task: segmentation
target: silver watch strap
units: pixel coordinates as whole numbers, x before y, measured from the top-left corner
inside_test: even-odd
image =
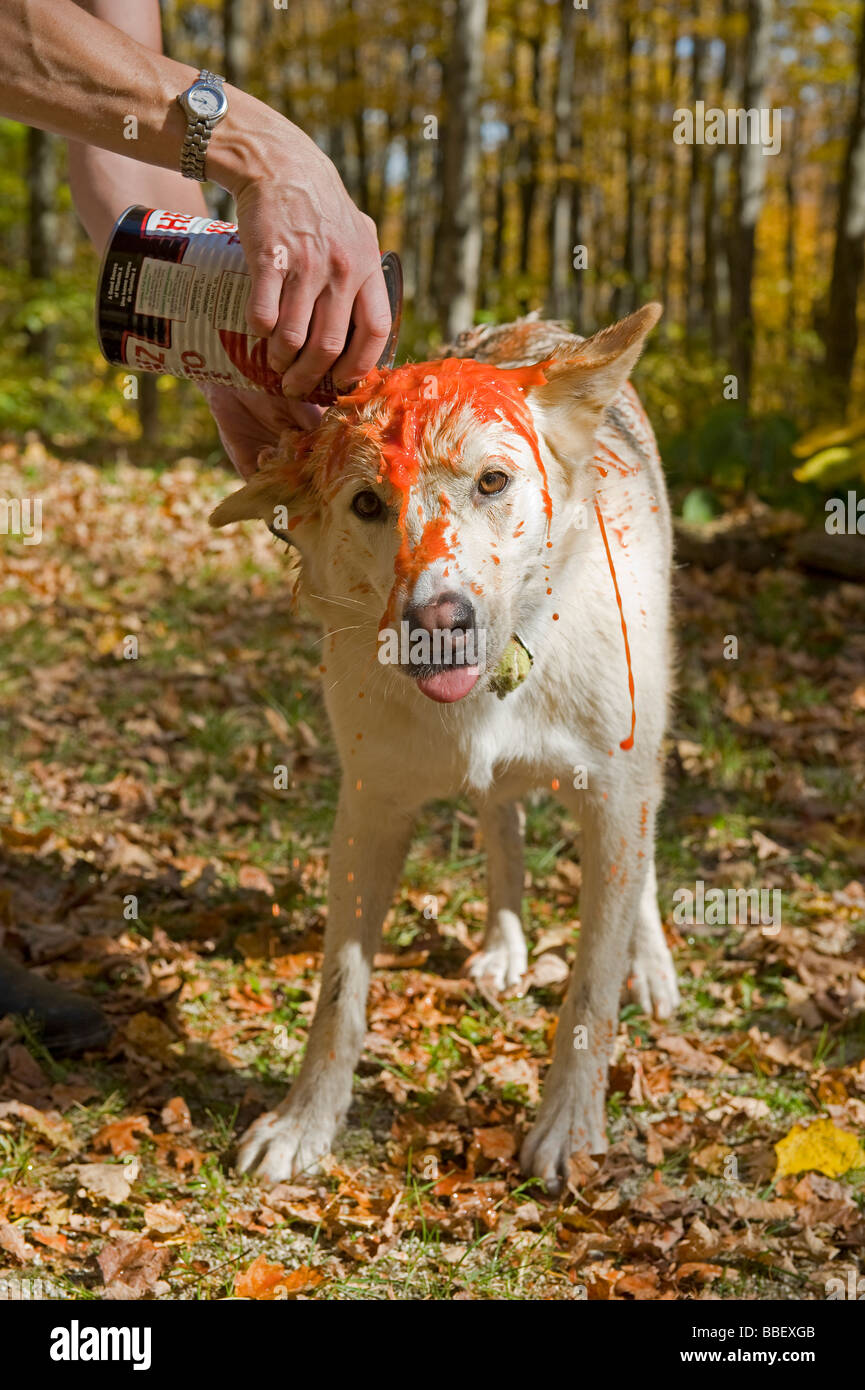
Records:
[[[210,120],[202,117],[189,121],[181,150],[180,167],[183,176],[201,182],[206,181],[205,163],[208,145],[214,127]],[[200,72],[197,80],[222,89],[224,83],[224,78],[205,69]]]

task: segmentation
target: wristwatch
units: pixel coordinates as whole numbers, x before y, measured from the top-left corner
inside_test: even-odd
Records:
[[[228,109],[228,99],[224,90],[224,78],[204,69],[187,90],[176,97],[189,120],[182,148],[180,165],[183,176],[202,182],[206,180],[205,163],[208,144],[213,130],[226,114]]]

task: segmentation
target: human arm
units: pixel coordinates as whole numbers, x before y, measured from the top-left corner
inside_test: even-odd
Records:
[[[292,397],[307,395],[330,368],[338,381],[349,382],[365,374],[381,355],[391,323],[374,224],[354,206],[330,161],[295,124],[248,94],[228,86],[229,112],[212,134],[207,156],[207,175],[229,191],[236,200],[240,236],[253,281],[247,312],[250,331],[267,338],[270,364],[284,373],[283,390]],[[160,197],[150,203],[188,212],[201,190],[185,189],[182,207],[168,196],[187,182],[177,173],[187,121],[175,97],[195,80],[197,71],[162,54],[157,0],[89,0],[86,7],[69,0],[4,0],[0,10],[0,112],[125,161],[123,166],[85,154],[74,155],[79,194],[86,183],[81,215],[98,245],[105,239],[116,214],[131,201],[149,201],[137,191],[116,207],[120,172],[129,160],[151,166]],[[136,139],[126,139],[129,115],[137,120]],[[341,355],[351,320],[356,328],[348,349]]]

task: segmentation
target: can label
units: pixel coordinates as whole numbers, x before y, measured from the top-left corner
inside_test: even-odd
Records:
[[[235,224],[135,205],[127,210],[116,224],[103,259],[97,295],[97,334],[103,355],[112,365],[281,395],[281,375],[267,364],[267,340],[249,333],[245,312],[252,284]],[[391,367],[396,353],[402,305],[402,276],[398,256],[390,251],[381,259],[391,307],[392,329],[378,366]],[[322,405],[331,402],[337,394],[330,372],[307,398]]]

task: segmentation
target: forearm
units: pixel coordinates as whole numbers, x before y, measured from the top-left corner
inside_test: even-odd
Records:
[[[132,158],[71,139],[68,143],[70,187],[77,212],[91,240],[99,251],[103,248],[116,221],[125,208],[134,203],[200,215],[206,214],[207,209],[200,185],[183,177],[179,171],[144,165]],[[158,0],[140,0],[132,6],[125,0],[76,0],[78,7],[99,19],[121,28],[129,37],[158,54],[162,54],[162,35]]]
[[[197,77],[197,70],[158,52],[158,6],[128,0],[115,12],[126,33],[69,0],[2,0],[0,18],[0,113],[89,146],[165,170],[178,171],[187,121],[175,97]],[[262,103],[235,88],[227,88],[230,111],[213,135],[207,157],[207,175],[236,195],[247,180],[265,174],[274,149],[293,141],[307,143],[303,132]],[[129,138],[130,117],[135,117],[134,138]]]
[[[377,362],[389,335],[391,320],[375,225],[353,205],[333,164],[301,129],[263,103],[229,86],[227,116],[214,128],[206,153],[205,173],[235,197],[240,238],[252,281],[245,312],[250,333],[268,339],[268,363],[281,374],[284,394],[303,399],[333,365],[337,382],[357,381]],[[178,175],[188,119],[175,97],[192,85],[199,71],[162,55],[158,0],[0,0],[0,113],[65,137],[71,143],[72,185],[82,219],[95,243],[102,247],[119,212],[134,202],[204,213],[200,189]]]
[[[168,170],[145,167],[128,158],[69,141],[69,181],[75,207],[88,236],[98,250],[102,250],[118,217],[126,208],[135,203],[198,215],[206,215],[207,209],[200,185]]]

